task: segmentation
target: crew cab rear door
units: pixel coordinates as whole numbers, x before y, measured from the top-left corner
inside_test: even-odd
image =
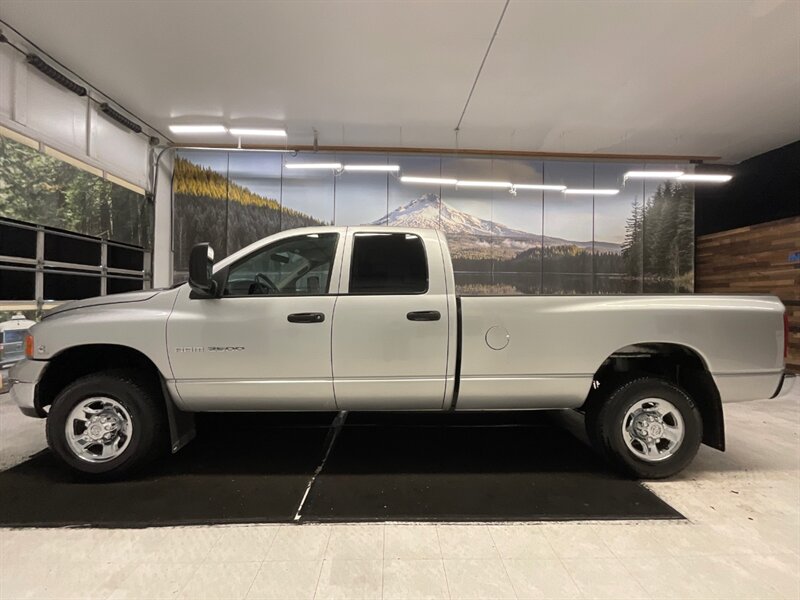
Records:
[[[337,407],[344,410],[421,409],[441,409],[444,403],[450,320],[442,254],[436,232],[403,233],[382,228],[371,231],[349,231],[345,246],[340,293],[334,310],[332,352],[335,396]]]

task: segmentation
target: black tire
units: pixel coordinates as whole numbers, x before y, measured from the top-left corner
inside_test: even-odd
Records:
[[[47,416],[46,431],[48,447],[68,466],[92,479],[115,479],[141,469],[153,460],[168,447],[168,433],[165,406],[160,390],[147,373],[131,370],[111,370],[92,374],[82,377],[63,389],[55,399]],[[70,448],[65,430],[68,416],[78,403],[94,396],[108,397],[121,404],[131,417],[131,434],[129,443],[119,456],[105,462],[90,462],[81,458]]]
[[[587,427],[593,429],[590,439],[597,450],[610,462],[627,474],[641,479],[661,479],[673,476],[685,468],[694,458],[702,440],[703,427],[700,411],[690,396],[679,387],[665,380],[653,377],[640,377],[618,385],[592,413],[592,420],[587,422]],[[638,456],[626,445],[623,435],[623,421],[628,410],[637,402],[649,398],[659,398],[670,402],[680,414],[684,425],[684,437],[672,455],[654,462],[649,462]]]
[[[634,379],[646,376],[642,373],[613,374],[609,377],[604,377],[603,382],[596,388],[593,386],[584,405],[581,410],[584,416],[585,430],[587,437],[593,448],[601,448],[601,443],[598,437],[598,418],[603,405],[614,392],[622,385]]]

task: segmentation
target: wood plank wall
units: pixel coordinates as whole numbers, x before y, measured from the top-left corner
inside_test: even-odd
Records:
[[[800,372],[800,262],[789,262],[790,253],[800,251],[800,216],[696,237],[695,262],[695,293],[767,293],[777,295],[786,305],[790,326],[788,366],[794,370]]]

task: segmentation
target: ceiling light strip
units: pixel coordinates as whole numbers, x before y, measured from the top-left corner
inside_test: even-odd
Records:
[[[562,185],[531,184],[513,184],[513,188],[516,190],[534,190],[557,191],[561,191],[565,190],[568,186]]]
[[[696,182],[721,183],[730,181],[732,179],[732,175],[726,174],[682,174],[677,181]]]
[[[464,180],[457,180],[456,185],[458,187],[494,188],[509,189],[513,186],[510,182],[496,181],[465,180]]]
[[[562,191],[566,194],[581,195],[609,195],[609,196],[618,194],[620,190],[618,189],[591,189],[571,188],[567,188]]]
[[[624,178],[641,179],[673,179],[678,178],[685,173],[682,171],[629,171],[625,173]]]
[[[343,166],[345,171],[358,172],[396,172],[400,170],[400,165],[377,165],[357,164],[347,165],[347,164]]]
[[[199,146],[178,144],[173,147],[179,150],[198,150],[207,151],[230,152],[272,153],[282,153],[295,155],[299,152],[295,149],[288,148],[284,149],[268,148],[239,148],[219,146]]]
[[[250,128],[239,128],[233,127],[228,130],[231,135],[245,137],[249,136],[270,137],[286,137],[287,133],[285,129],[272,129]]]
[[[342,163],[285,163],[284,167],[288,169],[302,169],[325,170],[325,169],[336,170],[342,169]]]
[[[409,176],[403,176],[399,179],[404,183],[428,184],[445,185],[457,185],[457,179],[442,178]]]

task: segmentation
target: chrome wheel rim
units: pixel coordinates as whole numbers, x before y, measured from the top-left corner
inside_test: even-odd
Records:
[[[626,412],[622,425],[622,435],[628,449],[638,458],[647,462],[658,462],[669,458],[675,454],[682,444],[685,434],[685,427],[683,418],[677,408],[667,400],[659,398],[647,398],[634,403]]]
[[[133,432],[132,420],[128,411],[117,401],[108,397],[92,397],[79,402],[69,414],[65,426],[66,440],[71,451],[80,459],[92,463],[102,463],[115,459],[127,449]]]

